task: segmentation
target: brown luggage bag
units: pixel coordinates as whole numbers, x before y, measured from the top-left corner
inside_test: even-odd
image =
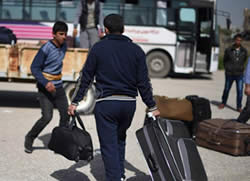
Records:
[[[222,119],[209,119],[203,121],[199,123],[196,135],[196,143],[200,146],[208,148],[214,150],[230,154],[236,156],[250,155],[250,125],[245,124],[234,121],[236,120]]]
[[[154,97],[158,108],[160,112],[160,117],[177,120],[190,121],[194,120],[193,119],[192,107],[192,103],[188,100],[187,99],[175,98],[171,98],[164,96],[155,95]]]

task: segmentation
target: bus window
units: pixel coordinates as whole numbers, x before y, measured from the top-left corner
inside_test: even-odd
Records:
[[[200,31],[200,37],[210,37],[211,33],[211,21],[203,21],[205,22],[201,22]]]
[[[166,9],[157,9],[157,15],[156,24],[159,25],[166,26],[167,24],[167,13]]]
[[[75,15],[76,11],[76,9],[75,5],[72,0],[59,0],[58,7],[57,5],[56,18],[58,20],[70,22],[73,22],[74,20]]]
[[[179,9],[179,17],[177,30],[178,32],[178,39],[181,40],[188,40],[193,41],[195,36],[196,36],[197,27],[196,26],[196,13],[195,9],[191,8],[183,8]]]
[[[1,19],[7,19],[5,20],[13,19],[17,20],[22,19],[23,15],[22,17],[23,10],[22,7],[23,6],[23,2],[21,1],[14,1],[6,0],[2,0],[1,3]]]
[[[120,12],[121,8],[121,4],[120,1],[114,0],[108,0],[110,1],[105,1],[105,3],[103,5],[103,15],[106,16],[110,14],[121,14]]]
[[[159,25],[166,26],[167,24],[167,10],[166,12],[167,6],[167,2],[165,1],[157,1],[157,11],[156,24]]]
[[[110,0],[105,2],[103,6],[104,16],[113,13],[119,14],[124,17],[124,21],[126,25],[137,25],[135,26],[141,25],[145,26],[150,25],[152,26],[155,25],[156,21],[155,19],[156,15],[155,1],[149,0],[143,0],[137,1],[137,2],[132,4],[130,3],[125,3],[128,2],[133,2],[131,1],[126,1],[122,3],[118,0]],[[165,22],[163,25],[167,24]],[[161,22],[164,21],[163,19]]]
[[[55,12],[56,8],[56,2],[51,2],[51,4],[45,4],[38,2],[34,2],[32,5],[33,7],[31,12],[32,16],[32,20],[43,21],[54,21],[56,20],[56,16]]]
[[[155,12],[152,7],[153,7],[153,1],[146,0],[144,1],[139,1],[138,5],[132,4],[124,4],[123,14],[124,18],[125,24],[130,25],[153,25],[154,21],[153,20],[153,13]]]
[[[187,2],[177,1],[172,1],[171,4],[171,8],[175,8],[184,7],[188,5]]]
[[[200,33],[200,37],[207,37],[209,38],[211,36],[212,26],[213,15],[212,10],[211,8],[199,8],[198,12],[199,14],[198,19],[199,19],[198,21],[200,25],[199,24],[200,28],[199,28]]]
[[[195,15],[195,11],[194,9],[186,8],[182,8],[180,11],[180,20],[184,22],[195,22],[196,17]]]

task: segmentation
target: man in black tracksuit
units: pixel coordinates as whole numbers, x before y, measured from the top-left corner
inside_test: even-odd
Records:
[[[99,139],[100,143],[102,156],[104,163],[106,174],[106,181],[117,181],[124,180],[125,177],[124,172],[125,148],[126,140],[126,130],[130,127],[136,108],[136,96],[138,96],[138,90],[144,102],[153,115],[158,116],[160,113],[157,108],[153,96],[151,84],[148,76],[148,72],[146,64],[146,58],[144,53],[140,47],[135,44],[127,37],[122,35],[124,28],[123,18],[120,15],[112,14],[105,17],[104,22],[106,36],[99,42],[94,45],[90,52],[85,65],[81,73],[80,81],[78,83],[73,100],[68,109],[68,114],[73,115],[79,102],[85,95],[89,86],[95,77],[96,83],[96,87],[98,91],[98,97],[94,111]]]

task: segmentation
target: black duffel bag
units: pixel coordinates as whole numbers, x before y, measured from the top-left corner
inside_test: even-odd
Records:
[[[0,27],[0,44],[12,44],[12,43],[16,44],[17,40],[16,36],[11,29],[4,27]]]
[[[188,100],[192,103],[193,117],[193,121],[188,124],[187,124],[191,133],[193,138],[195,139],[195,137],[197,130],[198,124],[203,121],[207,119],[211,119],[212,115],[211,106],[210,107],[210,102],[207,98],[201,97],[200,97],[197,95],[189,95],[185,97]]]
[[[72,160],[78,162],[79,160],[83,160],[90,161],[93,159],[93,149],[92,140],[90,135],[86,130],[82,121],[79,115],[79,113],[75,113],[75,116],[72,116],[68,127],[56,127],[53,129],[51,138],[48,145],[48,148],[56,153],[61,155],[70,160]],[[81,128],[77,127],[77,122],[80,124]],[[77,121],[76,120],[77,117]]]
[[[207,119],[211,119],[212,115],[210,104],[210,101],[207,99],[203,97],[199,97],[198,95],[189,95],[185,97],[187,98],[185,99],[189,100],[192,104],[193,112],[193,120],[196,121],[200,122]]]

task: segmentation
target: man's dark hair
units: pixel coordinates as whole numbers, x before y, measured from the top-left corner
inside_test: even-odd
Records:
[[[67,32],[68,31],[68,27],[66,23],[61,21],[58,21],[54,24],[53,29],[53,34],[55,34],[60,31],[63,32]]]
[[[238,39],[236,38],[241,38],[242,40],[242,35],[238,33],[239,34],[234,35],[234,40]]]
[[[117,14],[109,14],[111,15],[107,15],[104,20],[104,26],[108,29],[110,33],[123,33],[124,31],[124,22],[123,17]]]

